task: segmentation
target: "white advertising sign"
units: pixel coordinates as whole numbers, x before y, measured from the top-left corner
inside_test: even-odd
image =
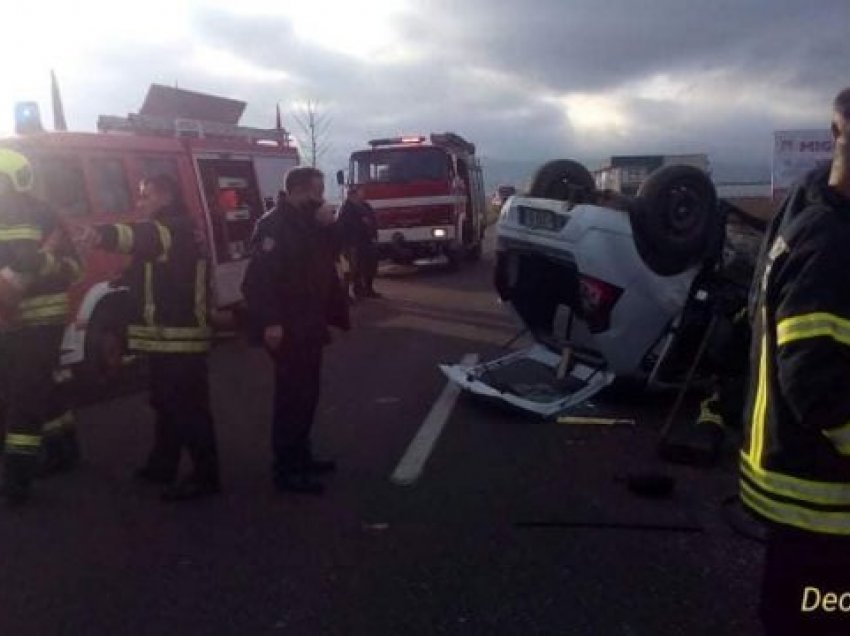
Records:
[[[809,171],[821,164],[829,162],[832,158],[833,142],[829,129],[817,130],[802,130],[778,131],[774,132],[775,140],[772,169],[772,187],[774,199],[782,198],[789,188]]]

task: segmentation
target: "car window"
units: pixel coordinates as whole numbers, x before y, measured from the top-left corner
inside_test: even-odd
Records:
[[[35,170],[39,194],[61,214],[71,216],[83,216],[89,214],[91,210],[83,169],[79,159],[71,157],[45,156],[36,161]]]
[[[105,212],[112,214],[125,214],[132,209],[133,203],[123,161],[119,158],[98,158],[92,160],[91,164],[93,169],[96,195],[101,209]]]

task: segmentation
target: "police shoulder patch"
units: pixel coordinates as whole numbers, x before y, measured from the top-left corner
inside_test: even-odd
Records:
[[[266,252],[270,252],[275,249],[276,243],[273,237],[265,237],[262,242],[261,247],[262,251]]]

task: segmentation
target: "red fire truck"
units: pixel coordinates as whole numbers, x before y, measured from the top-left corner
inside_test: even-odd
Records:
[[[378,244],[381,258],[408,263],[423,260],[446,259],[451,267],[457,268],[465,257],[473,260],[480,259],[486,224],[486,206],[481,168],[473,144],[454,133],[434,134],[429,136],[409,136],[371,140],[368,149],[354,152],[351,156],[347,183],[364,187],[365,196],[376,212],[379,230]],[[340,185],[346,185],[345,174],[341,171],[336,175]]]
[[[265,130],[236,125],[246,104],[237,101],[153,85],[140,113],[122,117],[100,117],[97,133],[39,132],[0,140],[0,145],[18,150],[30,159],[34,168],[37,195],[52,204],[71,230],[75,225],[134,221],[139,183],[143,178],[163,173],[173,176],[181,186],[183,198],[209,248],[212,271],[212,294],[216,308],[226,308],[240,302],[240,285],[247,262],[247,246],[256,221],[279,193],[285,171],[298,164],[298,154],[286,132],[280,128]],[[85,279],[72,289],[72,321],[68,324],[63,345],[63,365],[83,364],[86,371],[99,373],[120,363],[124,329],[122,305],[127,290],[115,282],[127,264],[127,257],[95,251],[85,255]],[[186,113],[204,118],[186,117]]]

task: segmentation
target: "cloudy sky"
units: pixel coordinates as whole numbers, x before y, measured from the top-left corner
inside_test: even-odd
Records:
[[[71,128],[92,131],[98,114],[124,114],[138,110],[151,81],[241,98],[249,104],[243,124],[272,127],[275,103],[281,102],[286,126],[296,128],[290,113],[305,99],[319,100],[332,120],[325,168],[343,167],[347,154],[374,135],[454,130],[476,142],[498,178],[521,178],[523,169],[551,158],[576,157],[594,168],[610,154],[708,152],[714,164],[745,177],[768,168],[774,129],[826,127],[832,96],[850,81],[850,1],[846,0],[516,0],[181,0],[41,2],[16,3],[14,26],[7,18],[0,44],[0,135],[12,129],[12,102],[28,98],[40,101],[45,122],[50,122],[49,69],[57,71]]]

